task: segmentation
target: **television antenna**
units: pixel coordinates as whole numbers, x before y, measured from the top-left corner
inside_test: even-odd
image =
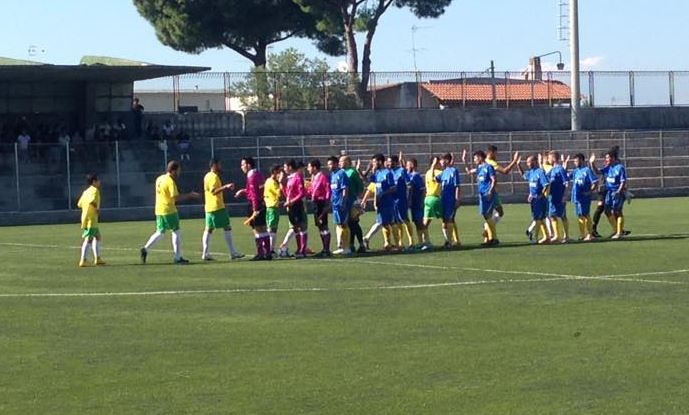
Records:
[[[426,50],[425,48],[417,48],[415,39],[417,31],[432,28],[429,26],[420,26],[412,25],[411,28],[412,46],[411,53],[412,51],[414,70],[416,72],[418,72],[417,61],[416,56],[417,52],[420,52]]]

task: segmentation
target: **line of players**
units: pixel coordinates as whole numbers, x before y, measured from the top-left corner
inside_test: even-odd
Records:
[[[308,224],[305,201],[313,201],[314,219],[323,248],[316,256],[327,257],[333,254],[350,255],[358,241],[358,253],[367,252],[370,239],[382,230],[385,250],[426,250],[432,247],[429,229],[432,220],[440,219],[445,248],[458,247],[460,242],[455,216],[460,204],[460,177],[453,155],[449,153],[432,159],[428,171],[422,176],[418,171],[418,162],[414,159],[404,160],[402,155],[385,157],[381,154],[374,155],[367,169],[362,172],[359,161],[353,166],[350,156],[330,157],[327,161],[328,173],[322,171],[320,161],[314,158],[305,166],[312,180],[305,180],[303,164],[290,160],[283,165],[273,167],[266,181],[250,156],[242,159],[241,168],[246,177],[246,186],[235,193],[236,198],[245,197],[249,203],[249,214],[244,223],[253,228],[256,246],[255,260],[271,260],[275,256],[290,257],[287,247],[292,238],[296,239],[295,259],[308,255]],[[569,233],[565,199],[567,189],[572,182],[571,199],[575,206],[580,232],[580,240],[588,241],[597,236],[596,226],[602,214],[606,214],[614,230],[612,238],[617,239],[626,234],[622,209],[626,194],[626,172],[618,157],[618,149],[614,148],[605,154],[605,167],[599,170],[592,154],[587,167],[582,153],[574,157],[575,169],[568,173],[569,156],[564,161],[555,150],[544,156],[531,155],[526,160],[527,170],[522,169],[520,153],[515,153],[510,163],[502,167],[497,161],[497,148],[489,145],[487,152],[477,151],[473,154],[474,167],[467,164],[466,151],[461,154],[465,172],[476,176],[480,213],[484,220],[484,246],[498,245],[496,225],[505,213],[496,189],[497,173],[509,174],[516,165],[529,185],[529,200],[533,221],[526,233],[532,238],[540,230],[539,244],[569,241]],[[156,230],[139,252],[144,264],[150,249],[170,230],[175,264],[189,263],[181,254],[181,235],[176,203],[190,199],[198,199],[202,196],[195,192],[180,194],[175,182],[181,171],[179,163],[171,160],[165,173],[156,179]],[[225,206],[223,192],[236,190],[235,183],[221,184],[221,162],[211,159],[210,170],[204,178],[205,220],[206,224],[202,239],[202,259],[210,261],[210,238],[215,229],[222,229],[232,260],[244,257],[234,246],[230,221]],[[100,252],[100,233],[98,227],[98,214],[100,206],[100,180],[93,174],[77,205],[82,208],[83,243],[79,265],[85,267],[88,247],[92,247],[95,265],[104,265]],[[370,198],[377,220],[364,236],[359,221]],[[278,249],[276,242],[281,206],[287,210],[290,227]],[[591,197],[598,184],[598,174],[605,176],[605,184],[600,186],[601,199],[592,220],[590,216]],[[336,249],[332,252],[328,218],[330,212],[336,227]]]

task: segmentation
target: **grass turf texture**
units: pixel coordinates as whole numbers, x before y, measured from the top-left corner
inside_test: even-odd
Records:
[[[221,234],[212,236],[216,263],[199,262],[202,220],[182,219],[184,253],[193,263],[188,266],[172,265],[170,252],[151,251],[148,266],[139,265],[138,249],[153,230],[153,222],[103,223],[105,267],[77,269],[79,225],[0,227],[0,414],[144,413],[148,414],[201,413],[601,413],[688,413],[689,330],[689,261],[687,257],[687,198],[636,200],[626,210],[633,236],[623,241],[551,246],[529,246],[523,233],[529,217],[526,205],[509,205],[498,230],[503,246],[479,250],[481,223],[475,207],[463,207],[458,215],[464,250],[360,257],[344,260],[284,260],[258,263],[228,260]],[[14,294],[171,292],[154,295],[22,297]],[[234,217],[236,239],[244,253],[254,252],[249,230]],[[437,221],[432,230],[435,243],[442,241]],[[311,247],[321,244],[312,226]],[[155,248],[167,251],[170,236]],[[601,233],[608,232],[609,224],[601,222]]]

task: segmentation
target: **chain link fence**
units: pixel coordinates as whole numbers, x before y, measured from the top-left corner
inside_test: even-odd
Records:
[[[222,161],[225,181],[243,184],[245,180],[239,168],[241,158],[247,156],[255,157],[259,169],[266,173],[273,166],[291,158],[307,161],[313,158],[324,160],[327,156],[347,154],[361,161],[364,168],[374,153],[395,154],[402,152],[406,158],[416,158],[419,162],[419,171],[426,171],[431,156],[451,152],[458,158],[464,148],[470,153],[493,144],[499,148],[498,158],[501,163],[507,164],[516,150],[525,155],[552,149],[571,155],[580,152],[585,154],[596,153],[600,155],[613,146],[619,146],[630,177],[630,188],[639,195],[689,194],[689,131],[658,131],[626,132],[622,131],[557,132],[406,134],[347,136],[228,137],[192,140],[190,145],[171,141],[78,143],[46,145],[30,145],[24,150],[18,144],[0,146],[0,181],[3,191],[0,201],[0,211],[21,212],[75,209],[76,200],[83,189],[85,176],[94,171],[103,181],[103,208],[125,208],[151,206],[154,201],[153,182],[163,172],[168,161],[174,159],[181,162],[182,172],[178,182],[181,191],[202,190],[202,181],[210,159],[216,157]],[[507,176],[500,176],[498,188],[502,195],[520,197],[528,190],[516,170]],[[463,176],[463,191],[466,196],[474,194],[473,179]],[[228,203],[238,202],[228,195]]]
[[[438,108],[442,106],[466,107],[487,106],[505,107],[526,106],[569,106],[570,73],[566,71],[548,71],[537,74],[526,72],[482,72],[372,72],[364,101],[354,98],[354,86],[359,80],[358,75],[338,72],[210,72],[135,82],[134,93],[141,98],[149,112],[189,111],[210,112],[258,110],[262,111],[406,108]],[[663,71],[587,71],[580,74],[581,105],[594,107],[689,106],[689,72]],[[443,85],[442,91],[428,85]]]

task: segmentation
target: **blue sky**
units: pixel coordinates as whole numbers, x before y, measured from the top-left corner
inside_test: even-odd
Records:
[[[561,50],[565,61],[569,61],[568,44],[557,40],[558,0],[455,0],[443,17],[432,20],[419,20],[405,10],[393,9],[383,17],[380,28],[374,40],[373,69],[379,71],[413,71],[411,32],[412,25],[420,26],[415,37],[419,70],[480,71],[488,67],[491,59],[495,60],[497,69],[501,71],[524,69],[531,55]],[[0,56],[27,59],[29,46],[36,45],[38,53],[32,59],[59,64],[76,64],[83,55],[107,55],[163,64],[178,64],[208,66],[218,71],[246,71],[251,63],[230,50],[211,50],[198,55],[177,52],[159,43],[150,24],[139,16],[131,0],[1,0],[0,7],[3,23],[0,27]],[[689,56],[685,49],[689,40],[689,0],[580,0],[581,58],[584,69],[607,70],[689,70]],[[276,45],[272,50],[278,51],[288,47],[295,47],[310,56],[322,56],[307,40],[290,40]],[[552,68],[558,57],[551,57],[543,64]],[[328,58],[334,68],[344,58]]]

